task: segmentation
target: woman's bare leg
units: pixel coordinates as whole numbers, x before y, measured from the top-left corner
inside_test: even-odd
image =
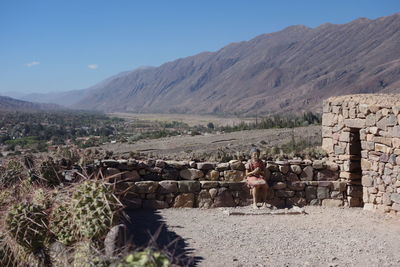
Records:
[[[254,209],[258,209],[257,203],[258,197],[258,192],[257,187],[253,187],[251,190],[251,191],[253,198],[253,207]]]

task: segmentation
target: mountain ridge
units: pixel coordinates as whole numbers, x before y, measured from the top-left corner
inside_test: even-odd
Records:
[[[241,113],[245,114],[287,112],[320,111],[322,99],[336,95],[360,93],[389,93],[400,92],[400,30],[400,12],[389,16],[373,19],[360,18],[344,24],[336,24],[326,23],[313,28],[302,25],[289,26],[280,31],[257,36],[247,41],[232,43],[214,52],[202,52],[192,56],[177,59],[163,64],[157,67],[133,70],[109,78],[87,89],[81,100],[71,106],[81,109],[91,109],[112,112],[116,111],[146,113]]]
[[[61,107],[55,104],[38,103],[34,103],[17,99],[6,96],[0,96],[0,111],[5,111],[14,112],[18,111],[22,112],[43,111],[58,110],[62,109]]]

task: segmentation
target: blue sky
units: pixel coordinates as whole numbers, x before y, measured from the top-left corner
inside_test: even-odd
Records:
[[[359,17],[375,18],[400,12],[400,0],[296,0],[265,1],[204,0],[192,1],[188,0],[140,1],[108,0],[46,0],[0,0],[0,93],[9,92],[17,92],[21,93],[63,91],[88,87],[114,74],[142,66],[157,66],[168,61],[206,51],[214,51],[232,42],[248,40],[260,34],[274,32],[291,25],[301,24],[314,27],[326,22],[337,23],[346,23]]]

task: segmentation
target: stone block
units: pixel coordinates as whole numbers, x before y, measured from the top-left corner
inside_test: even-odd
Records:
[[[365,122],[366,126],[375,126],[376,124],[376,118],[375,114],[370,114],[366,116]]]
[[[319,170],[325,168],[325,163],[321,160],[314,160],[312,166],[314,169]]]
[[[400,193],[392,193],[390,197],[393,202],[400,204]]]
[[[394,126],[391,132],[392,137],[400,137],[400,126]]]
[[[318,181],[317,184],[318,187],[325,187],[332,188],[333,184],[331,181]]]
[[[218,193],[214,198],[214,202],[212,205],[212,207],[232,207],[236,206],[236,204],[232,195],[227,188],[220,188],[218,189]]]
[[[279,170],[279,165],[273,162],[267,162],[266,167],[269,170],[273,172],[278,172]]]
[[[318,181],[333,181],[338,180],[339,176],[339,173],[336,171],[331,171],[327,169],[323,170],[318,171],[316,177]]]
[[[333,153],[334,151],[333,139],[331,138],[323,138],[322,145],[322,149],[328,153]]]
[[[171,168],[182,169],[187,168],[189,165],[190,164],[186,161],[181,161],[169,160],[164,162],[168,165],[167,166],[173,167]]]
[[[178,181],[178,192],[184,193],[188,193],[199,192],[201,188],[201,185],[199,181]]]
[[[385,130],[387,130],[388,122],[386,117],[384,117],[382,118],[376,122],[376,126],[380,129]]]
[[[111,228],[109,232],[107,234],[104,240],[104,252],[106,257],[113,257],[120,254],[123,250],[124,248],[127,244],[128,233],[127,226],[124,224],[120,224]]]
[[[365,119],[346,119],[345,118],[344,123],[346,127],[355,128],[364,128],[365,126]]]
[[[288,182],[288,189],[296,191],[300,191],[304,190],[305,186],[305,183],[303,182],[298,181],[296,182]]]
[[[173,193],[179,192],[178,191],[178,183],[177,181],[169,180],[164,180],[159,182],[158,192],[162,194]]]
[[[106,177],[112,181],[116,181],[121,179],[121,171],[120,173],[119,169],[115,168],[107,168],[105,173],[105,177]]]
[[[290,165],[290,167],[291,171],[295,174],[301,174],[302,170],[300,166],[298,165]]]
[[[197,180],[203,177],[204,177],[204,173],[200,170],[196,169],[184,169],[179,172],[180,177],[181,177],[186,180]]]
[[[372,140],[373,142],[386,145],[387,146],[391,146],[392,144],[392,138],[386,137],[374,136]]]
[[[280,165],[279,167],[279,171],[284,174],[287,174],[288,173],[290,168],[289,165]]]
[[[140,194],[156,193],[154,192],[156,192],[159,185],[157,182],[153,181],[140,181],[135,183],[135,191]]]
[[[338,164],[334,162],[329,161],[327,162],[326,163],[326,169],[332,171],[338,171],[339,169],[339,168]]]
[[[299,181],[299,180],[298,176],[294,173],[288,173],[286,177],[286,179],[288,182],[292,182]]]
[[[197,163],[197,169],[202,170],[210,170],[215,168],[216,167],[216,163],[208,162],[203,162],[201,163]]]
[[[400,148],[400,138],[393,138],[391,139],[392,143],[392,146],[395,148]]]
[[[200,181],[201,187],[202,189],[206,189],[215,188],[219,187],[219,182],[217,181]]]
[[[245,169],[245,167],[243,163],[241,162],[243,161],[235,160],[231,160],[230,162],[229,160],[230,169],[233,170],[237,170],[244,171]]]
[[[205,176],[205,180],[218,181],[219,179],[219,172],[215,170],[210,170]]]
[[[217,171],[222,172],[226,170],[229,170],[230,168],[230,167],[229,163],[225,162],[227,163],[221,163],[217,164],[216,169]]]
[[[313,199],[316,199],[317,197],[317,187],[313,186],[307,186],[305,189],[306,197],[307,201],[309,201]]]
[[[395,126],[397,123],[397,116],[396,116],[393,114],[388,114],[386,118],[387,120],[387,126]]]
[[[339,141],[344,142],[348,142],[352,141],[350,139],[350,132],[341,132],[339,136]]]
[[[226,170],[228,171],[224,171],[224,176],[225,180],[238,182],[243,180],[244,178],[244,173],[243,171],[233,170]]]
[[[346,182],[344,182],[334,181],[333,183],[332,181],[332,186],[333,190],[342,192],[346,191],[346,186],[347,188]]]
[[[346,146],[340,145],[334,145],[334,154],[339,155],[345,154],[346,148]]]
[[[319,199],[313,199],[309,201],[309,204],[312,206],[316,206],[321,205],[321,200]]]
[[[194,194],[192,193],[183,193],[176,196],[173,206],[175,208],[193,208],[194,206]]]
[[[136,181],[140,181],[141,178],[139,174],[136,170],[132,170],[132,171],[123,172],[121,178],[124,180]]]
[[[337,122],[337,116],[336,116],[332,113],[323,113],[322,118],[322,126],[334,126]]]
[[[229,182],[228,181],[227,186],[231,191],[237,191],[244,190],[247,186],[248,185],[244,182]]]
[[[314,170],[313,167],[310,166],[306,166],[303,170],[301,174],[300,175],[300,180],[305,181],[312,181],[313,179],[313,174]]]
[[[396,203],[395,202],[392,206],[392,210],[394,210],[398,212],[400,212],[400,204]]]
[[[337,191],[332,191],[330,195],[332,197],[330,198],[337,199],[343,199],[343,194],[344,196],[343,192]]]
[[[163,169],[163,173],[161,175],[162,179],[165,180],[179,180],[179,170],[175,169],[167,168],[165,169]]]
[[[277,190],[281,190],[286,188],[286,183],[282,182],[278,182],[276,184],[275,182],[272,186],[272,189]]]
[[[339,207],[343,206],[343,200],[335,199],[323,199],[322,202],[322,206],[329,207]]]
[[[278,190],[274,192],[277,197],[283,198],[287,198],[294,197],[295,193],[294,191],[284,190]]]
[[[373,182],[374,180],[371,176],[367,175],[363,175],[362,178],[362,185],[366,187],[369,187],[373,186]]]
[[[155,167],[164,168],[166,167],[166,165],[165,161],[161,160],[156,160],[155,165]]]
[[[361,168],[363,171],[370,170],[372,165],[370,161],[367,159],[362,158],[361,161]]]
[[[330,197],[329,192],[329,188],[327,187],[317,187],[317,198],[320,199],[326,199]]]
[[[211,207],[213,202],[210,193],[206,190],[201,190],[197,198],[198,206],[200,208],[209,208]]]
[[[119,168],[117,167],[121,164],[116,160],[110,159],[104,159],[106,160],[101,160],[100,164],[105,167],[108,168]]]

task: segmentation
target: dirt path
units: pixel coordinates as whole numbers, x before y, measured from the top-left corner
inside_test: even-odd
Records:
[[[166,232],[183,238],[181,249],[196,257],[198,266],[300,266],[400,266],[400,219],[370,212],[355,208],[349,209],[314,207],[306,207],[307,215],[277,215],[229,216],[223,213],[223,209],[168,209],[155,212],[161,221],[166,221]]]

